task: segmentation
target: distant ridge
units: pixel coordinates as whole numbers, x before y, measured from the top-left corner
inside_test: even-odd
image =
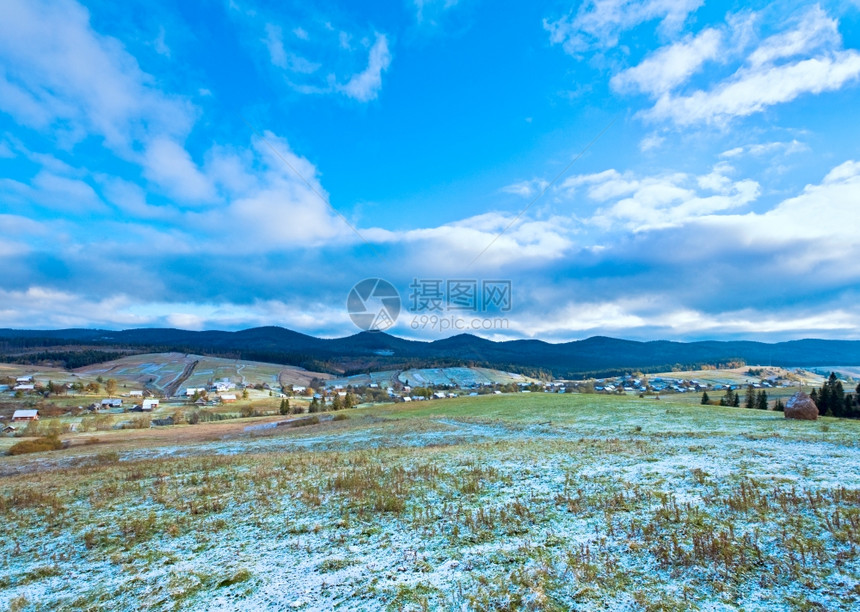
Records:
[[[717,341],[679,342],[662,340],[643,342],[598,336],[576,341],[554,344],[538,340],[493,341],[468,334],[461,334],[434,341],[407,340],[381,332],[363,332],[337,339],[318,338],[280,327],[271,326],[235,331],[193,331],[165,328],[148,328],[117,331],[93,329],[29,330],[0,329],[0,359],[25,359],[27,355],[38,355],[45,359],[56,353],[88,349],[95,354],[106,349],[136,352],[161,352],[171,350],[293,364],[319,370],[344,372],[406,367],[437,367],[461,364],[481,365],[524,372],[543,372],[565,377],[607,374],[639,370],[644,372],[669,369],[674,366],[691,367],[743,361],[748,364],[783,366],[827,366],[860,364],[860,341],[807,339],[775,343],[744,341]]]

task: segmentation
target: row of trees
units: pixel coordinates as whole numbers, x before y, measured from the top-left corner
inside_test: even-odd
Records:
[[[354,394],[347,392],[343,397],[336,393],[329,404],[329,409],[335,411],[345,409],[350,409],[356,406],[358,403]],[[322,412],[326,410],[326,404],[324,396],[321,400],[315,396],[310,403],[308,411],[310,413]]]
[[[757,392],[752,385],[748,385],[744,399],[744,407],[748,409],[756,409],[767,410],[769,407],[767,392],[763,390]],[[741,407],[741,395],[730,388],[719,401],[719,405],[726,406]],[[701,401],[702,406],[711,404],[711,400],[707,392],[703,392]],[[777,399],[774,405],[774,410],[780,411],[784,410],[784,406],[781,400]]]
[[[856,388],[854,394],[845,393],[842,383],[837,377],[833,371],[820,389],[813,389],[809,396],[815,403],[821,415],[845,418],[860,418],[860,383]],[[752,409],[768,409],[768,400],[766,390],[756,392],[753,386],[748,385],[744,399],[744,407]],[[719,405],[740,407],[741,403],[740,395],[730,388],[719,401]],[[774,405],[774,410],[783,411],[784,405],[781,399],[777,399]],[[703,405],[711,404],[711,400],[707,392],[704,392],[701,401]]]
[[[838,379],[835,373],[832,372],[819,390],[813,390],[810,395],[811,399],[815,402],[821,415],[848,418],[860,418],[860,403],[858,399],[860,395],[860,383],[855,390],[855,394],[845,393],[842,383]]]

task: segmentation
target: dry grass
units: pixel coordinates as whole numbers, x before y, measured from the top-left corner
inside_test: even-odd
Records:
[[[245,453],[223,454],[223,442],[201,444],[195,456],[121,459],[116,446],[78,447],[75,464],[2,478],[0,518],[7,527],[0,539],[0,558],[6,559],[0,591],[6,601],[35,601],[54,609],[143,606],[158,609],[217,607],[222,600],[249,607],[273,606],[439,608],[554,610],[575,608],[690,609],[727,602],[795,608],[849,608],[860,603],[860,459],[857,448],[832,431],[838,442],[823,442],[818,427],[805,434],[790,423],[778,438],[773,419],[745,421],[736,436],[725,435],[724,411],[702,412],[694,436],[677,431],[679,418],[690,429],[693,418],[681,407],[671,414],[608,405],[571,404],[579,412],[553,428],[534,426],[561,408],[540,398],[521,403],[511,419],[498,417],[511,407],[500,401],[440,404],[449,414],[431,419],[423,406],[413,412],[357,411],[348,419],[246,439]],[[86,570],[88,580],[70,585],[61,576]],[[195,433],[199,426],[174,429]]]

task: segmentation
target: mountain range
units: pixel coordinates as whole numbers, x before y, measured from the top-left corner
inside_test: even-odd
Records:
[[[0,329],[0,360],[33,362],[54,360],[69,365],[82,365],[80,354],[86,354],[90,363],[113,358],[117,352],[132,353],[177,351],[298,365],[317,371],[344,373],[412,367],[439,367],[457,365],[475,365],[533,374],[543,373],[568,378],[638,371],[649,372],[714,365],[747,364],[782,366],[860,365],[860,341],[807,339],[775,343],[747,341],[701,341],[697,342],[653,341],[642,342],[599,336],[563,343],[550,343],[539,340],[490,341],[467,333],[429,342],[404,339],[381,332],[364,332],[341,338],[330,339],[318,338],[280,327],[259,327],[238,331],[192,331],[164,328],[131,329],[119,331],[92,329],[29,330]]]

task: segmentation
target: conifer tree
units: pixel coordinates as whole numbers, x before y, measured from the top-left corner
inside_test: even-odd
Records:
[[[767,395],[766,391],[762,390],[757,396],[756,401],[756,408],[763,410],[768,410],[768,402]]]
[[[710,399],[707,392],[705,391],[702,396],[701,400],[701,404],[703,405],[707,405],[710,403]]]
[[[756,408],[756,394],[753,385],[749,384],[747,387],[745,398],[745,408],[750,409]]]

